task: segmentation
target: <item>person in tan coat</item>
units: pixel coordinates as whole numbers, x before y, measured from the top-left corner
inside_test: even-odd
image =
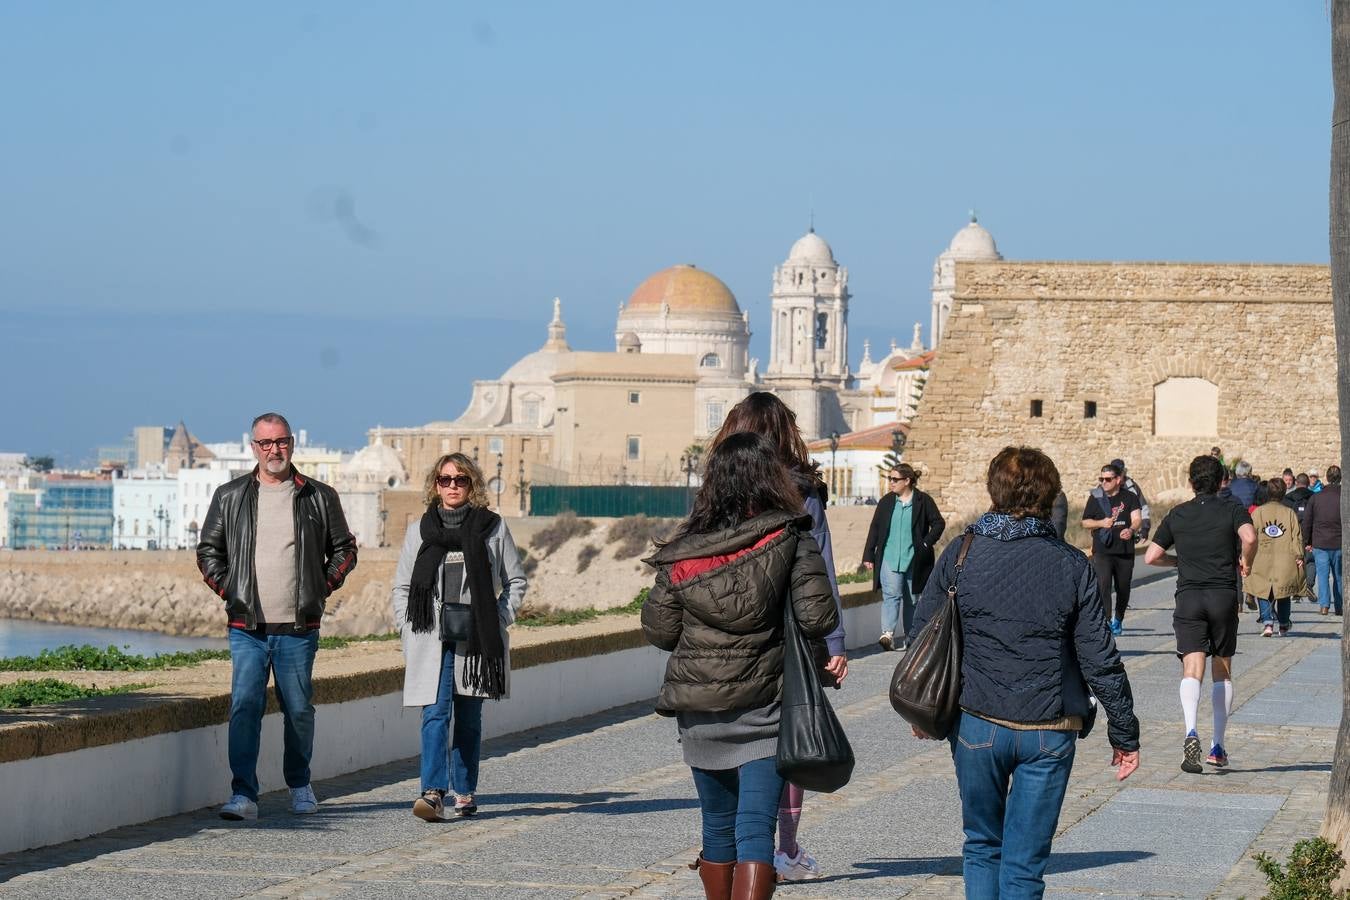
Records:
[[[1286,490],[1283,480],[1277,477],[1265,483],[1262,493],[1269,497],[1252,511],[1252,520],[1257,536],[1257,550],[1249,574],[1244,581],[1244,591],[1258,600],[1263,637],[1288,635],[1291,623],[1290,610],[1292,597],[1300,593],[1304,585],[1303,537],[1296,512],[1282,503]]]

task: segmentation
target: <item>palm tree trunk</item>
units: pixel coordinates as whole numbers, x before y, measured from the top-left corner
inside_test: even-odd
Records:
[[[1332,66],[1334,97],[1331,143],[1330,192],[1330,256],[1338,367],[1338,402],[1343,470],[1346,448],[1350,446],[1350,346],[1350,199],[1347,195],[1350,190],[1350,0],[1332,0]],[[1342,666],[1343,712],[1338,734],[1323,835],[1350,856],[1350,717],[1346,699],[1350,697],[1350,642],[1342,640]],[[1350,498],[1349,490],[1342,495],[1341,520],[1346,521]],[[1345,887],[1350,875],[1342,875],[1340,887]]]

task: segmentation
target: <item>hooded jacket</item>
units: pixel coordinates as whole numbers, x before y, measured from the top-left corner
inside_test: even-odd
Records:
[[[670,717],[681,711],[719,712],[763,706],[781,698],[785,603],[790,597],[800,630],[810,640],[822,639],[837,627],[839,616],[822,557],[810,531],[809,515],[776,511],[759,515],[735,527],[707,533],[681,535],[645,561],[657,568],[656,582],[642,608],[641,623],[648,642],[670,654],[655,710]]]
[[[1111,746],[1128,752],[1139,748],[1139,724],[1133,709],[1131,686],[1107,623],[1093,569],[1084,553],[1056,538],[1048,520],[987,513],[967,530],[976,534],[958,582],[957,597],[964,642],[961,663],[961,707],[974,714],[1021,723],[1047,722],[1069,716],[1090,717],[1089,688],[1109,716],[1108,738]],[[945,601],[961,542],[953,540],[944,551],[916,609],[911,642]]]

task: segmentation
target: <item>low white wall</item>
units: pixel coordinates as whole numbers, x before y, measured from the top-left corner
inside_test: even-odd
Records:
[[[225,723],[93,748],[0,764],[0,792],[13,814],[0,817],[0,854],[45,846],[224,802],[231,794]],[[512,672],[511,699],[484,705],[484,738],[489,738],[555,723],[655,697],[663,674],[666,654],[649,646],[530,667]],[[312,777],[316,781],[419,755],[420,708],[403,708],[399,692],[317,707]],[[258,775],[262,792],[285,788],[281,772],[282,720],[279,713],[264,717]],[[879,604],[874,603],[844,611],[849,648],[871,645],[880,626]],[[416,778],[417,765],[409,764],[408,778]]]

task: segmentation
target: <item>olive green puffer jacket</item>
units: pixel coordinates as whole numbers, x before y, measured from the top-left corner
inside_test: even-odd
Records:
[[[671,654],[656,706],[657,713],[670,716],[682,711],[723,711],[764,706],[780,697],[782,681],[784,602],[790,595],[800,629],[808,639],[821,639],[836,628],[839,616],[820,550],[810,534],[810,516],[776,511],[755,517],[735,528],[679,537],[645,561],[658,568],[656,582],[642,608],[641,622],[648,641]]]

